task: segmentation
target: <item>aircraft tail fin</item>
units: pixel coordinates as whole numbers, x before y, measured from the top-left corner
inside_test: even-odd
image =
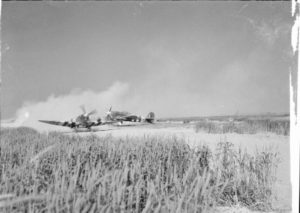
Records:
[[[150,112],[145,119],[145,121],[149,123],[153,123],[155,119],[155,115],[154,112]]]

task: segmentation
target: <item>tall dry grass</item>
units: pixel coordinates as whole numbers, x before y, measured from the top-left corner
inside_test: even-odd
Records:
[[[195,124],[195,131],[198,132],[202,131],[214,134],[219,133],[217,134],[228,133],[249,134],[253,134],[261,132],[269,132],[274,133],[280,135],[289,135],[290,128],[290,124],[288,120],[279,120],[261,119],[257,119],[255,120],[232,121],[231,122],[227,121],[217,122],[219,121],[200,121]]]
[[[1,130],[0,175],[0,211],[7,212],[207,212],[216,206],[223,205],[243,205],[253,209],[267,210],[272,208],[272,203],[274,198],[273,187],[275,181],[278,158],[277,153],[267,152],[258,152],[253,156],[234,148],[232,144],[228,142],[220,143],[217,149],[212,151],[205,145],[192,150],[184,141],[173,138],[148,137],[119,139],[110,137],[102,137],[90,136],[86,137],[74,136],[67,136],[59,133],[41,134],[26,128]]]

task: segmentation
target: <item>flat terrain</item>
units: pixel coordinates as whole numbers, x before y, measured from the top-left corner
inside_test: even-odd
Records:
[[[279,135],[272,133],[267,133],[265,132],[253,134],[240,134],[234,133],[214,134],[203,132],[196,132],[193,124],[184,124],[181,122],[171,122],[167,123],[163,122],[154,124],[141,124],[125,123],[122,125],[115,125],[103,126],[99,128],[94,128],[95,132],[89,133],[91,132],[71,133],[74,134],[86,135],[95,134],[99,136],[108,136],[124,138],[125,137],[144,137],[151,136],[167,138],[172,138],[176,137],[177,139],[186,141],[191,148],[195,148],[203,144],[208,145],[211,149],[215,149],[217,144],[220,142],[230,142],[234,144],[236,148],[240,146],[243,150],[245,149],[249,153],[255,153],[256,150],[271,150],[279,153],[281,161],[278,167],[278,185],[276,190],[278,191],[278,208],[283,209],[288,209],[291,201],[290,173],[289,152],[289,136]]]
[[[274,191],[278,196],[277,201],[273,206],[276,212],[289,212],[291,204],[290,168],[289,157],[289,136],[270,132],[260,131],[254,134],[224,133],[209,133],[206,131],[201,129],[196,132],[196,123],[186,123],[178,121],[169,122],[165,121],[163,122],[156,122],[155,124],[137,123],[124,123],[121,125],[107,125],[94,128],[92,132],[74,132],[67,128],[54,126],[50,126],[42,124],[41,128],[37,128],[41,132],[46,132],[55,131],[62,132],[67,135],[76,135],[85,136],[96,135],[102,138],[113,138],[107,141],[115,141],[119,139],[130,141],[131,137],[135,141],[146,141],[142,138],[153,138],[167,139],[162,141],[184,141],[190,148],[195,149],[203,145],[207,145],[212,151],[216,149],[219,142],[229,142],[233,144],[236,149],[240,148],[250,154],[255,155],[256,152],[266,151],[266,153],[279,153],[280,162],[277,169],[277,182]],[[239,212],[243,213],[252,211],[243,207],[235,207],[231,208],[225,207],[218,207],[215,212]]]

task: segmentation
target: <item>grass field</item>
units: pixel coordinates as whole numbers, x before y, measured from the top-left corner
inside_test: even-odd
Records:
[[[202,131],[214,134],[217,133],[228,133],[249,134],[253,134],[263,132],[267,132],[274,133],[280,135],[289,135],[290,129],[290,125],[289,120],[282,120],[260,119],[243,119],[245,120],[237,121],[224,122],[214,121],[200,121],[196,123],[195,127],[195,131],[197,132]]]
[[[280,159],[277,152],[265,150],[249,153],[236,147],[229,141],[219,142],[214,150],[204,144],[192,150],[185,140],[176,137],[140,136],[117,138],[119,137],[89,135],[85,136],[73,135],[68,136],[57,132],[43,134],[29,128],[22,128],[1,129],[0,184],[0,211],[9,212],[171,212],[215,212],[218,207],[243,206],[253,210],[260,210],[267,211],[274,210],[277,197],[275,186],[277,179],[277,169]]]

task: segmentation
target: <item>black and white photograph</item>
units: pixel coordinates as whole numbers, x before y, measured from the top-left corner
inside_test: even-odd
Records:
[[[292,171],[291,149],[292,109],[297,108],[295,84],[297,80],[295,53],[292,33],[295,17],[292,12],[294,5],[288,1],[2,1],[1,16],[1,103],[0,162],[0,212],[57,213],[97,212],[118,213],[126,212],[141,213],[285,213],[292,212]]]

